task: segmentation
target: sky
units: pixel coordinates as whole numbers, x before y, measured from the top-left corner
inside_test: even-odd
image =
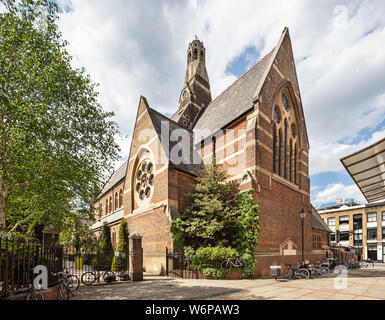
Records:
[[[116,164],[117,168],[128,156],[135,118],[140,95],[145,96],[151,107],[169,116],[177,110],[179,97],[183,84],[186,68],[186,52],[188,44],[197,35],[204,43],[206,50],[206,62],[213,98],[218,95],[276,45],[285,26],[289,28],[293,49],[310,144],[309,165],[312,204],[316,205],[340,198],[351,198],[365,202],[361,193],[342,165],[339,159],[375,142],[385,136],[385,5],[383,0],[358,1],[354,0],[322,1],[300,0],[283,1],[231,0],[188,0],[184,1],[166,0],[141,1],[125,0],[57,0],[61,9],[59,25],[63,38],[69,42],[68,50],[73,57],[73,67],[84,67],[95,82],[99,83],[100,102],[105,110],[115,112],[114,120],[118,123],[123,135],[117,138],[122,149],[121,160]]]

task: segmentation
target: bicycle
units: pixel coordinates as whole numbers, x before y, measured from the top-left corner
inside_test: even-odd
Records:
[[[92,285],[96,280],[100,281],[101,276],[105,282],[109,282],[116,281],[116,276],[114,272],[109,270],[108,270],[101,273],[100,271],[96,272],[92,271],[86,272],[81,276],[81,282],[85,284],[86,285]]]
[[[286,267],[283,273],[283,277],[287,279],[297,279],[295,278],[302,279],[308,279],[310,276],[310,272],[306,269],[304,268],[294,267],[290,264],[285,264]]]
[[[238,258],[227,258],[227,260],[224,260],[221,264],[221,268],[224,269],[228,269],[230,271],[232,268],[233,267],[238,270],[240,267],[241,269],[243,265],[240,259]]]
[[[29,285],[28,286],[28,293],[26,297],[26,300],[45,300],[43,294],[40,292],[41,288],[37,289],[31,284]]]
[[[70,273],[66,267],[63,272],[60,272],[60,274],[67,282],[72,284],[72,288],[73,287],[75,291],[78,290],[78,289],[80,285],[80,279],[75,275]]]
[[[64,300],[69,300],[70,296],[70,295],[75,296],[77,294],[77,290],[74,286],[72,282],[69,280],[71,277],[68,272],[59,272],[52,274],[52,275],[59,278],[59,293],[63,301]]]

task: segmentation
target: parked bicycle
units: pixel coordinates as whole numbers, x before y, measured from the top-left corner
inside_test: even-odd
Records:
[[[307,279],[310,277],[310,273],[308,269],[304,268],[296,267],[294,267],[290,264],[285,264],[286,267],[284,271],[283,272],[283,277],[287,279]]]
[[[229,271],[233,268],[238,269],[242,268],[243,265],[240,259],[238,257],[236,258],[228,258],[222,262],[221,267],[223,269],[229,270]]]
[[[28,293],[26,297],[26,300],[45,300],[43,294],[40,292],[41,288],[37,289],[31,284],[29,285],[28,286]]]
[[[102,278],[105,282],[109,282],[116,281],[116,276],[114,272],[109,270],[103,272],[99,271],[93,271],[85,272],[81,277],[81,282],[85,284],[86,285],[91,285],[96,281],[100,281],[101,276]]]
[[[66,270],[67,271],[55,273],[51,274],[56,277],[58,277],[59,287],[59,293],[62,299],[65,300],[69,300],[70,296],[75,296],[77,293],[77,289],[79,285],[76,281],[77,277],[69,274],[70,273]],[[74,284],[72,279],[74,279],[75,285]]]

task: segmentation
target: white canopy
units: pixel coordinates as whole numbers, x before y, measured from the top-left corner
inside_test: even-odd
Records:
[[[341,159],[340,160],[358,186],[368,202],[373,202],[385,199],[385,138],[372,145],[352,154]]]

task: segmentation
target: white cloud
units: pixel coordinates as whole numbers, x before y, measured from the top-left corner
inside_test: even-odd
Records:
[[[95,81],[100,83],[101,101],[106,110],[113,110],[123,133],[131,136],[140,94],[146,95],[151,106],[164,113],[173,113],[177,108],[179,94],[183,84],[186,65],[186,50],[195,33],[204,42],[207,52],[207,65],[213,96],[217,95],[235,80],[234,76],[225,73],[227,65],[249,47],[254,46],[263,55],[276,45],[284,26],[289,26],[294,51],[310,142],[310,172],[314,174],[325,171],[341,171],[340,158],[368,141],[340,144],[341,139],[357,138],[358,133],[365,128],[375,128],[385,115],[385,16],[382,1],[330,0],[319,2],[300,0],[290,1],[218,0],[154,1],[150,4],[144,1],[122,0],[109,1],[99,0],[60,0],[73,10],[61,14],[60,27],[64,38],[70,42],[69,51],[74,57],[74,66],[84,66]],[[375,135],[383,138],[384,130]]]
[[[352,198],[362,203],[366,203],[367,202],[359,189],[356,184],[346,186],[341,183],[337,183],[335,184],[331,184],[321,191],[315,192],[315,196],[312,199],[312,204],[317,205],[329,202],[334,201],[338,198]]]
[[[363,140],[356,144],[346,144],[335,142],[321,144],[316,148],[312,148],[312,152],[310,154],[310,161],[311,165],[309,169],[311,175],[312,175],[327,171],[332,172],[336,172],[345,171],[345,169],[340,161],[340,159],[344,157],[370,145],[385,137],[385,127],[381,130],[376,132],[367,140]]]

